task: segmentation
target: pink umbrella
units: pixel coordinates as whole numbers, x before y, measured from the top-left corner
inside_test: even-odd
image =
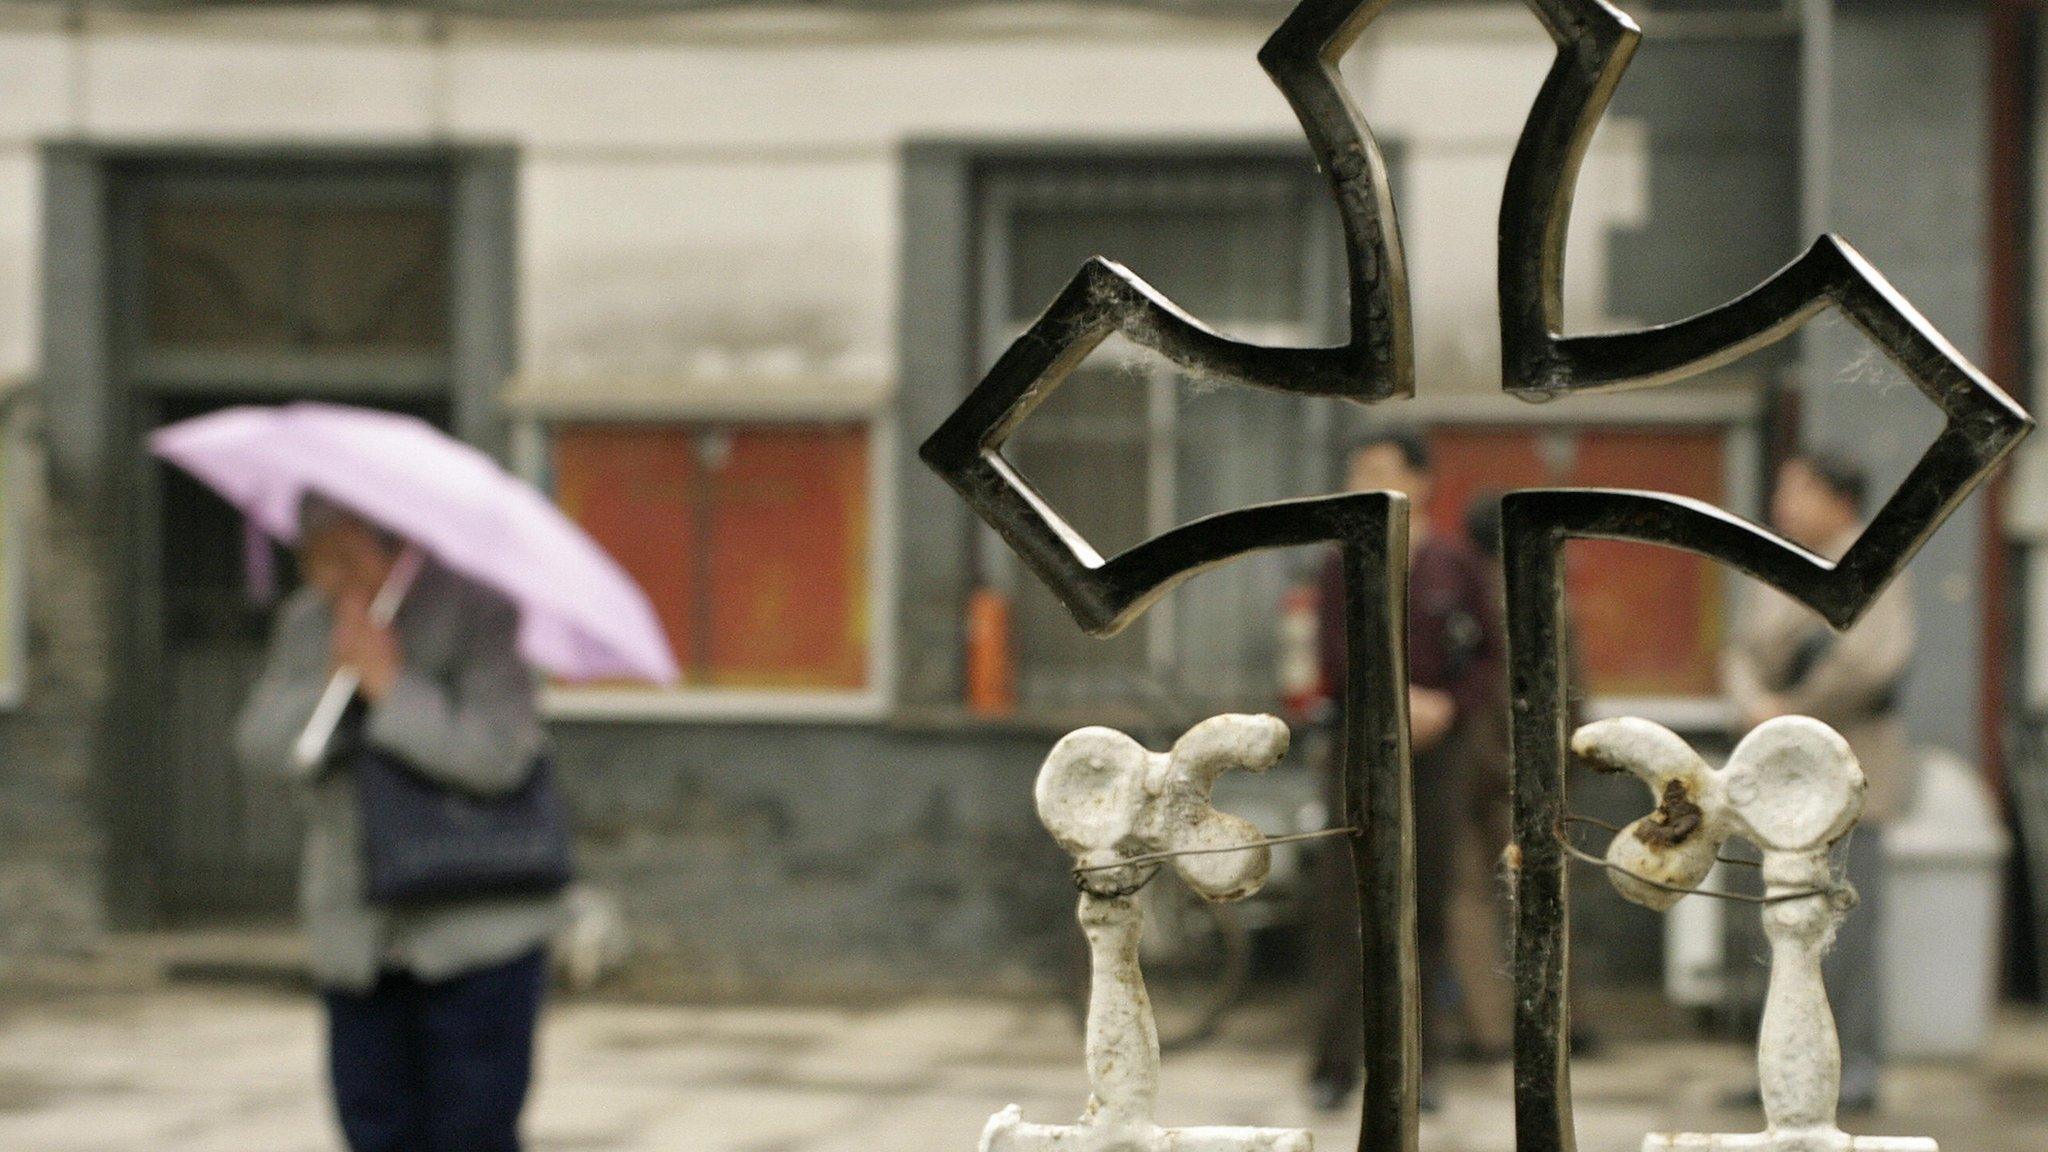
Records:
[[[298,403],[281,407],[234,407],[166,426],[150,436],[150,450],[208,484],[265,532],[288,543],[297,537],[300,505],[309,492],[343,506],[427,551],[443,564],[507,595],[520,609],[520,652],[533,664],[565,680],[628,678],[670,684],[680,676],[663,631],[642,590],[600,547],[533,488],[510,475],[484,454],[413,417],[332,404]]]

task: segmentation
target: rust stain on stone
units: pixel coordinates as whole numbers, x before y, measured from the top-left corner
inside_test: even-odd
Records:
[[[1701,826],[1704,813],[1681,780],[1673,779],[1667,782],[1660,805],[1649,818],[1636,826],[1635,836],[1645,844],[1654,848],[1675,846],[1690,838]]]

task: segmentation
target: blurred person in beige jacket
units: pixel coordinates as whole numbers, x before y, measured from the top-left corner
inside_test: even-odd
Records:
[[[1722,661],[1723,680],[1743,731],[1780,715],[1808,715],[1840,730],[1858,757],[1869,784],[1862,820],[1837,856],[1861,898],[1857,914],[1846,920],[1823,967],[1842,1045],[1842,1109],[1853,1112],[1875,1108],[1882,1064],[1878,930],[1881,919],[1884,823],[1902,812],[1912,795],[1916,761],[1898,708],[1914,645],[1914,620],[1909,579],[1902,573],[1847,633],[1837,633],[1816,614],[1774,590],[1756,586]],[[1780,466],[1770,508],[1772,525],[1792,541],[1830,560],[1839,560],[1861,532],[1868,481],[1862,465],[1845,455],[1816,451],[1795,456]]]

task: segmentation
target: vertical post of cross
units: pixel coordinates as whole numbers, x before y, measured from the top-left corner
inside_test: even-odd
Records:
[[[1555,834],[1564,814],[1567,721],[1562,538],[1554,527],[1528,515],[1518,493],[1503,500],[1502,525],[1510,683],[1513,841],[1509,854],[1513,917],[1515,1020],[1513,1044],[1517,1087],[1515,1102],[1518,1152],[1570,1152],[1574,1145],[1569,1086],[1568,996],[1569,912],[1567,860]],[[1546,1090],[1522,1090],[1525,1083]]]
[[[1383,548],[1369,550],[1352,541],[1340,544],[1347,647],[1340,754],[1346,802],[1345,823],[1359,830],[1350,840],[1360,918],[1363,968],[1372,978],[1360,981],[1358,993],[1364,998],[1361,1066],[1365,1086],[1359,1152],[1416,1149],[1419,1078],[1420,985],[1416,947],[1412,782],[1405,716],[1387,716],[1388,707],[1406,708],[1407,503],[1393,501]]]

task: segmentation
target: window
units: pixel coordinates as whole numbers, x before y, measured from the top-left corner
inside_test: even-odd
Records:
[[[683,689],[719,693],[857,695],[874,687],[870,567],[870,444],[866,423],[633,423],[565,422],[554,427],[547,466],[559,506],[610,552],[650,596],[683,674]]]
[[[142,213],[147,245],[144,327],[150,348],[176,352],[420,353],[438,351],[448,342],[447,216],[439,203],[395,204],[165,197]]]
[[[1237,337],[1307,345],[1333,339],[1335,310],[1342,307],[1336,215],[1304,153],[1172,158],[1007,161],[990,166],[980,191],[982,273],[979,348],[988,365],[1039,313],[1091,255],[1102,254],[1126,264],[1205,321]],[[1037,491],[1106,555],[1196,517],[1262,501],[1328,490],[1330,405],[1236,388],[1206,388],[1154,354],[1112,338],[1024,424],[1005,452]],[[986,535],[977,555],[980,582],[1012,599],[1011,645],[1018,705],[1029,712],[1054,713],[1113,704],[1194,709],[1276,692],[1274,614],[1288,585],[1290,559],[1273,555],[1248,557],[1195,578],[1110,641],[1085,636],[1057,600],[997,541]]]
[[[1637,543],[1574,540],[1566,550],[1566,579],[1574,634],[1589,692],[1594,696],[1701,697],[1719,695],[1717,656],[1723,641],[1727,579],[1717,565],[1689,553]],[[1552,429],[1461,427],[1438,429],[1431,437],[1438,479],[1429,512],[1431,531],[1464,534],[1463,516],[1473,497],[1484,490],[1563,486],[1620,487],[1668,492],[1728,507],[1728,434],[1721,428],[1626,428]]]

